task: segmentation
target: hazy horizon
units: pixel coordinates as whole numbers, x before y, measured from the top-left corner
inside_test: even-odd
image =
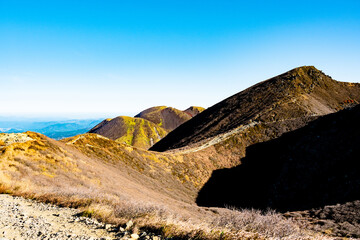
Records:
[[[108,118],[113,118],[119,116],[128,116],[132,117],[136,115],[136,113],[124,113],[118,112],[120,113],[82,113],[78,114],[74,113],[57,113],[52,115],[44,113],[40,113],[28,114],[28,115],[20,113],[16,114],[1,114],[0,117],[0,122],[12,121],[21,122],[23,121],[28,122],[32,122],[55,121],[60,121],[83,120],[87,120],[92,119],[94,120]]]
[[[360,1],[303,1],[297,4],[286,1],[253,1],[249,2],[233,1],[146,1],[128,2],[108,1],[101,3],[97,1],[0,1],[0,80],[2,91],[0,98],[0,116],[37,117],[89,118],[114,117],[120,115],[132,116],[148,107],[165,105],[183,110],[193,105],[207,108],[228,97],[248,87],[299,66],[312,65],[339,81],[360,82],[360,47]]]

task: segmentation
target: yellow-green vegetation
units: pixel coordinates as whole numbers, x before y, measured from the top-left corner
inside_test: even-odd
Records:
[[[197,106],[192,106],[192,108],[193,108],[200,113],[205,110],[205,108]]]
[[[192,106],[190,107],[184,111],[184,112],[188,114],[192,117],[193,117],[202,112],[206,109],[205,108],[197,106]]]
[[[198,107],[191,107],[184,111],[169,107],[163,106],[156,107],[153,107],[143,111],[134,117],[121,116],[111,119],[106,119],[89,131],[91,133],[96,133],[109,138],[118,142],[123,143],[140,148],[148,149],[157,142],[167,135],[169,132],[199,113],[204,110],[204,108]]]
[[[156,124],[149,121],[145,119],[140,118],[136,118],[124,116],[119,116],[109,121],[105,120],[92,129],[90,132],[99,134],[121,143],[123,143],[140,148],[147,149],[151,147],[155,143],[167,135],[168,131],[162,128]]]
[[[117,142],[124,143],[137,147],[145,149],[149,148],[155,143],[165,136],[169,133],[164,129],[144,119],[135,118],[129,117],[123,117],[126,132],[124,135],[116,139]]]

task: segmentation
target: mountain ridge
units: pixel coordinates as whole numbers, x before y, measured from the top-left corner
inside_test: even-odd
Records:
[[[88,133],[57,141],[40,134],[30,132],[14,135],[0,135],[0,191],[8,191],[38,199],[73,206],[85,207],[87,214],[99,213],[100,208],[106,216],[115,216],[131,220],[135,218],[139,226],[149,226],[148,221],[152,222],[170,211],[158,207],[163,206],[174,211],[181,218],[194,217],[202,224],[203,220],[213,223],[221,220],[227,224],[232,215],[228,216],[221,215],[226,210],[217,208],[200,208],[195,204],[202,192],[213,180],[215,174],[225,168],[229,169],[247,167],[252,154],[259,152],[266,156],[268,152],[261,150],[255,151],[249,156],[247,151],[261,145],[276,142],[297,131],[304,131],[322,116],[343,109],[349,109],[358,104],[360,96],[360,84],[338,82],[313,67],[300,67],[258,84],[230,97],[199,114],[173,131],[181,137],[182,130],[187,139],[179,141],[189,152],[181,151],[177,148],[164,152],[149,151],[113,140],[95,133]],[[130,128],[125,120],[138,125],[142,122],[151,122],[141,118],[120,117],[105,120],[93,128],[97,130],[102,129],[112,122],[117,125],[122,120],[126,134]],[[250,177],[245,179],[242,183],[251,185],[258,178],[265,178],[264,182],[269,182],[264,173],[259,175],[249,173]],[[220,189],[214,193],[226,196],[236,193],[237,189],[230,189],[226,194]],[[156,229],[167,231],[168,223],[158,222]],[[238,239],[237,230],[230,230],[229,239]],[[214,240],[222,236],[221,231],[215,233],[210,229]],[[352,139],[357,137],[356,131],[346,131]],[[264,239],[274,236],[265,229]],[[149,128],[160,127],[155,123],[151,123]],[[199,139],[192,139],[193,134],[199,134]],[[271,166],[264,171],[271,169],[272,162],[265,162]],[[227,182],[229,188],[233,187],[231,182]],[[236,222],[244,217],[235,217]],[[281,148],[274,153],[281,153]],[[133,198],[143,203],[134,202]],[[255,235],[248,235],[250,240]],[[192,233],[198,231],[191,228]],[[111,134],[116,134],[109,128]],[[220,215],[224,218],[216,219]],[[130,211],[130,216],[125,214]],[[211,216],[210,220],[204,219]]]
[[[356,83],[345,83],[336,81],[322,72],[311,66],[305,66],[294,69],[248,88],[222,101],[209,108],[170,133],[163,139],[150,148],[150,150],[157,151],[165,151],[190,146],[194,146],[198,143],[230,131],[242,125],[246,125],[252,122],[273,122],[296,118],[305,117],[318,116],[334,112],[349,106],[359,103],[360,99],[360,84]]]

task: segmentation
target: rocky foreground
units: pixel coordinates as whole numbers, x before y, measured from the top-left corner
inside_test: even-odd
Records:
[[[156,236],[145,232],[133,233],[127,230],[131,228],[132,222],[130,221],[125,228],[113,226],[114,225],[99,223],[97,220],[81,216],[78,210],[67,208],[63,208],[56,206],[37,202],[19,197],[14,197],[9,195],[1,194],[0,197],[0,240],[15,239],[79,239],[83,240],[98,239],[146,239],[161,240],[160,236]]]

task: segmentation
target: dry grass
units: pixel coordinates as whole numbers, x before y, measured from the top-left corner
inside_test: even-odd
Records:
[[[328,239],[327,237],[315,234],[302,228],[300,223],[294,220],[285,218],[280,214],[273,211],[263,212],[257,210],[217,209],[210,209],[213,214],[209,214],[203,218],[193,217],[178,213],[167,207],[153,203],[147,202],[129,200],[125,200],[118,196],[111,195],[94,189],[81,190],[74,188],[65,190],[44,189],[37,193],[21,191],[19,186],[15,192],[0,184],[0,189],[1,193],[10,193],[14,195],[21,196],[43,202],[50,203],[65,207],[72,207],[80,210],[82,216],[93,217],[102,222],[110,223],[125,227],[127,222],[131,221],[135,224],[131,227],[130,231],[136,232],[140,229],[155,232],[169,238],[182,239],[271,239]]]
[[[94,217],[103,222],[112,223],[124,227],[129,220],[135,222],[132,231],[144,229],[158,233],[164,236],[180,239],[266,239],[274,238],[295,239],[314,239],[318,236],[313,233],[303,229],[298,223],[292,220],[287,220],[280,215],[273,212],[263,213],[253,210],[213,209],[199,208],[183,196],[188,193],[172,182],[164,183],[157,182],[135,171],[120,162],[107,162],[87,157],[64,144],[43,141],[16,144],[17,150],[12,146],[8,146],[6,152],[0,156],[0,193],[7,193],[61,206],[78,208],[84,216]],[[35,145],[41,150],[28,150]],[[173,186],[170,191],[163,188]]]

